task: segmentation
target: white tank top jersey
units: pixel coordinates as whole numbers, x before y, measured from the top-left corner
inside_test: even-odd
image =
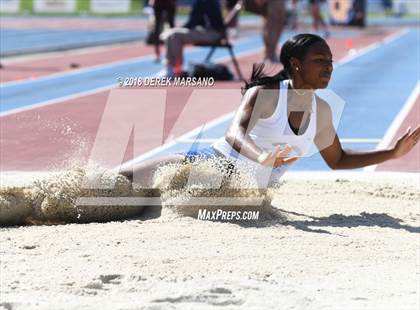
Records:
[[[287,96],[289,80],[284,80],[280,82],[280,93],[278,103],[272,115],[268,118],[258,120],[249,135],[260,148],[271,151],[278,145],[283,149],[287,143],[294,149],[288,156],[305,156],[309,152],[316,134],[317,112],[315,95],[313,95],[312,104],[312,111],[308,125],[304,133],[296,135],[291,128],[288,121],[287,106]],[[223,155],[232,160],[235,165],[240,171],[244,169],[255,174],[258,184],[262,187],[279,181],[282,176],[290,165],[285,165],[274,169],[260,165],[260,164],[240,154],[227,143],[224,136],[215,142],[212,147]]]

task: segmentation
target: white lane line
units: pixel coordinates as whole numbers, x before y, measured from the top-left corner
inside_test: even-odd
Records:
[[[157,154],[178,144],[177,140],[174,140],[169,143],[165,143],[165,144],[148,152],[122,164],[122,165],[118,166],[113,169],[118,172],[120,169],[124,169],[136,163],[149,158]],[[213,120],[190,131],[179,137],[178,139],[189,139],[194,136],[198,135],[202,130],[204,126],[208,129],[213,128],[217,126],[221,123],[225,122],[232,118],[235,112],[231,112]]]
[[[60,72],[51,74],[46,76],[43,76],[35,81],[43,81],[55,78],[59,78],[65,76],[70,76],[75,74],[84,73],[85,71],[89,71],[94,72],[94,71],[106,68],[111,68],[118,65],[130,64],[136,62],[146,60],[154,60],[154,56],[148,55],[143,56],[104,64],[96,65],[64,72]],[[371,50],[377,48],[382,44],[386,44],[391,42],[395,40],[409,31],[409,29],[405,28],[395,33],[389,35],[379,42],[374,43],[353,53],[348,55],[337,63],[340,65],[350,61],[357,57],[367,53]],[[21,80],[5,82],[0,84],[0,88],[21,84],[33,81],[32,79],[25,79]],[[263,50],[260,48],[249,52],[244,52],[245,55]],[[201,48],[190,48],[191,51]],[[239,54],[242,56],[243,54]]]
[[[56,98],[35,104],[10,110],[4,112],[0,112],[0,117],[29,110],[48,105],[59,103],[70,99],[74,99],[99,92],[111,89],[117,86],[117,82],[113,84],[87,91],[76,93],[75,94]],[[110,68],[121,64],[123,65],[145,60],[150,60],[154,57],[150,55],[146,55],[141,57],[110,63],[79,69],[69,72],[61,72],[53,74],[37,79],[37,81],[48,80],[54,78],[59,78],[63,76],[68,76],[88,71],[92,72],[106,68]],[[339,61],[335,67],[336,68],[381,46],[381,44],[377,42],[361,49]],[[409,29],[406,28],[388,36],[381,41],[383,44],[392,42],[393,41],[408,33]],[[262,50],[262,48],[241,52],[236,55],[238,58],[247,56]],[[28,80],[20,80],[0,84],[0,90],[4,87],[16,84],[23,83]],[[230,59],[230,55],[217,59],[218,62],[224,62]],[[193,52],[202,48],[191,48],[189,50]]]
[[[67,71],[54,73],[44,76],[39,77],[35,80],[31,79],[26,79],[6,82],[0,84],[0,89],[21,84],[33,82],[40,82],[58,78],[67,77],[74,76],[72,75],[82,74],[86,72],[91,73],[104,69],[108,69],[112,68],[116,66],[133,64],[142,61],[154,60],[154,56],[150,55],[147,55],[139,57],[133,58],[107,63],[105,64],[95,65],[78,69],[69,70]]]
[[[394,119],[392,123],[381,140],[381,142],[377,145],[376,150],[384,149],[389,147],[397,132],[400,127],[415,103],[420,94],[420,82],[417,82],[415,87],[409,96],[402,108]],[[363,169],[366,171],[374,171],[378,165],[371,165]]]
[[[63,102],[67,100],[74,99],[85,96],[90,95],[104,91],[109,90],[118,86],[118,83],[114,83],[112,84],[97,88],[87,91],[75,93],[71,95],[64,96],[33,104],[14,109],[9,110],[4,112],[0,112],[0,117],[6,116],[12,114],[30,110],[45,106]],[[245,57],[258,52],[262,50],[261,48],[256,48],[258,49],[254,49],[238,53],[235,56],[238,58]],[[135,58],[128,61],[117,62],[125,64],[134,63],[140,60],[147,60],[147,58],[153,59],[153,56],[144,56],[139,58]],[[231,59],[230,55],[216,58],[216,62],[226,62]],[[102,67],[113,66],[117,64],[113,62],[111,66],[110,64],[94,66],[95,70],[104,69],[96,67]],[[190,51],[194,52],[203,48],[199,47],[190,48]],[[79,69],[78,74],[82,70],[88,70],[93,67]],[[56,75],[74,74],[73,73],[57,73]],[[51,77],[53,75],[48,75],[50,76],[45,77],[46,79]],[[0,91],[1,89],[3,84],[0,84]],[[17,83],[18,81],[14,81]]]
[[[0,112],[0,117],[2,117],[21,112],[46,106],[78,98],[102,92],[118,86],[118,84],[113,84],[111,85],[93,89],[88,91],[78,93],[71,95],[56,98],[39,103],[14,109],[3,112]]]
[[[11,56],[6,58],[2,58],[2,63],[5,67],[9,65],[18,65],[28,61],[32,61],[43,60],[50,62],[56,60],[55,58],[61,58],[65,56],[69,57],[91,53],[107,52],[120,49],[129,47],[134,48],[140,48],[140,42],[122,42],[115,44],[106,46],[102,45],[101,46],[85,47],[78,48],[69,50],[57,51],[50,51],[42,53],[33,54],[25,55],[21,55]],[[24,79],[27,81],[30,79]]]
[[[78,74],[82,74],[86,72],[93,73],[99,70],[112,68],[116,66],[133,64],[142,61],[155,61],[155,56],[151,55],[144,55],[144,56],[126,59],[87,67],[60,72],[54,73],[44,76],[39,77],[35,80],[31,79],[32,78],[13,81],[5,82],[0,84],[0,89],[3,88],[31,82],[46,81],[57,78],[66,77]],[[189,47],[187,52],[195,52],[206,48],[200,47]],[[248,50],[242,53],[238,53],[240,56],[248,54]],[[253,49],[252,52],[258,52],[261,48],[257,49]],[[242,39],[235,42],[245,41],[249,39]]]
[[[405,35],[409,32],[409,28],[405,28],[395,33],[393,33],[387,36],[383,39],[379,41],[358,50],[352,53],[350,53],[338,62],[337,65],[342,65],[351,61],[358,57],[359,57],[365,54],[382,46],[390,43],[400,38]]]

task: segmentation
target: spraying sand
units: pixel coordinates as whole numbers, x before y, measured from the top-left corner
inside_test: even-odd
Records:
[[[154,177],[154,190],[139,189],[131,185],[127,178],[113,171],[93,164],[86,166],[74,165],[64,171],[35,176],[31,175],[25,177],[18,173],[7,176],[3,174],[3,180],[0,190],[0,225],[77,223],[98,222],[104,222],[112,220],[127,219],[140,214],[144,210],[142,205],[119,205],[134,197],[143,197],[160,196],[160,202],[166,211],[174,215],[197,217],[198,210],[204,207],[212,209],[260,211],[261,215],[260,219],[273,216],[274,209],[270,205],[273,189],[265,190],[257,189],[257,184],[252,175],[235,171],[228,173],[218,159],[198,158],[194,163],[185,163],[173,164],[160,167]],[[106,205],[96,204],[92,205],[80,204],[80,198],[101,197]],[[116,204],[109,203],[111,197]],[[199,199],[199,204],[194,203]]]
[[[7,176],[3,174],[0,190],[0,225],[37,224],[47,223],[52,224],[78,222],[104,222],[112,220],[125,219],[140,214],[144,206],[95,206],[81,206],[77,205],[78,198],[95,196],[108,197],[129,197],[134,195],[130,182],[124,177],[116,173],[92,164],[86,167],[78,166],[71,167],[66,171],[46,174],[24,175],[18,173]]]
[[[364,173],[338,174],[331,173],[305,175],[293,172],[285,175],[285,183],[269,192],[247,191],[255,198],[273,197],[272,203],[275,212],[258,220],[246,221],[200,221],[193,216],[198,207],[186,208],[184,202],[206,192],[202,187],[176,186],[164,178],[155,178],[162,190],[162,208],[151,207],[139,212],[135,219],[102,223],[22,226],[1,228],[1,294],[0,309],[142,309],[288,309],[419,309],[420,292],[418,284],[420,263],[419,243],[420,223],[420,174],[368,174]],[[18,203],[27,193],[16,191],[13,199],[9,197],[8,204],[20,209],[21,215],[27,211]],[[3,177],[3,184],[23,183],[10,176]],[[58,219],[64,214],[77,217],[76,212],[59,212]],[[121,190],[126,191],[125,182],[121,181]],[[181,169],[172,169],[182,175]],[[63,203],[51,198],[54,203]],[[124,214],[128,219],[133,214]]]

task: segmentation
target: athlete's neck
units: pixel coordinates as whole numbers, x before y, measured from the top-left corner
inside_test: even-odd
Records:
[[[289,86],[289,90],[287,93],[288,110],[291,111],[310,111],[312,106],[313,93],[313,89],[296,89],[293,84],[293,80],[290,80]]]

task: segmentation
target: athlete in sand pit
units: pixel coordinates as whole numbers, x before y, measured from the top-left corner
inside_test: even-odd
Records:
[[[413,131],[409,128],[405,134],[398,139],[394,146],[384,150],[362,151],[343,150],[333,125],[331,108],[326,102],[314,94],[314,90],[326,88],[329,83],[333,69],[331,50],[323,38],[312,34],[299,34],[288,40],[283,46],[279,57],[284,69],[274,76],[265,76],[263,72],[264,64],[254,65],[251,80],[245,85],[243,100],[226,134],[210,147],[202,150],[180,154],[142,163],[120,172],[130,179],[142,185],[151,186],[152,177],[158,165],[187,160],[193,160],[199,156],[223,158],[240,170],[242,166],[251,166],[257,179],[263,180],[258,184],[263,186],[268,177],[268,184],[279,179],[289,166],[309,151],[309,147],[314,142],[325,162],[333,169],[348,169],[359,168],[402,157],[413,148],[420,138],[420,126]]]

